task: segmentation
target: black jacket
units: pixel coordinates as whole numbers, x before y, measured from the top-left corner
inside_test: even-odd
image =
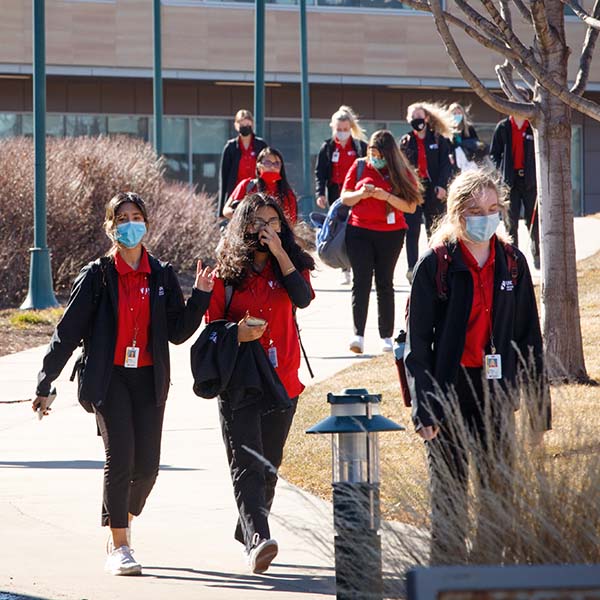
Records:
[[[335,150],[335,142],[333,138],[329,138],[323,142],[319,151],[316,162],[315,171],[315,187],[317,196],[325,195],[326,189],[328,188],[331,175],[331,161],[332,155]],[[366,156],[367,148],[367,144],[362,140],[351,139],[358,158]],[[328,198],[329,202],[332,203],[338,198]]]
[[[433,250],[428,250],[417,263],[411,290],[405,353],[405,362],[413,409],[413,419],[417,427],[428,426],[444,418],[443,400],[440,396],[456,385],[473,298],[473,280],[458,244],[449,244],[448,248],[451,259],[447,272],[448,300],[443,301],[438,298],[436,283],[437,258]],[[517,377],[522,366],[513,342],[526,360],[532,351],[536,374],[541,374],[535,381],[541,388],[540,396],[544,401],[542,426],[550,427],[549,397],[544,372],[542,339],[534,291],[526,260],[521,252],[514,248],[518,269],[517,284],[513,286],[502,243],[496,240],[493,310],[493,335],[497,353],[501,355],[503,379],[497,381],[505,393],[517,384]],[[518,408],[519,398],[513,396],[513,407]]]
[[[218,209],[218,217],[222,216],[223,207],[228,198],[233,191],[236,185],[239,165],[241,154],[238,141],[240,136],[227,140],[222,153],[219,178]],[[254,136],[253,141],[253,150],[256,156],[268,145],[262,138]]]
[[[437,187],[447,189],[449,181],[452,175],[452,165],[450,159],[450,155],[452,151],[449,140],[441,136],[436,134],[428,128],[424,141],[427,161],[428,175],[429,184],[428,189],[432,191]],[[418,168],[418,153],[416,135],[413,130],[401,138],[400,147],[413,167]]]
[[[90,263],[83,268],[74,282],[67,307],[54,332],[43,361],[43,367],[38,376],[37,395],[47,396],[53,381],[57,378],[76,347],[84,340],[84,350],[87,358],[82,366],[79,395],[80,401],[86,408],[90,405],[99,406],[104,402],[111,377],[117,333],[118,297],[118,275],[112,259],[102,258]],[[151,337],[156,399],[156,405],[162,405],[166,400],[170,383],[169,341],[176,344],[183,343],[196,331],[209,304],[211,294],[194,289],[186,305],[178,280],[171,266],[148,255],[151,272],[150,277]]]
[[[500,170],[507,185],[512,186],[514,182],[514,171],[512,151],[512,129],[510,118],[506,118],[498,123],[495,129],[492,140],[490,150],[490,156],[497,169]],[[525,132],[524,145],[524,159],[525,183],[528,188],[536,188],[536,182],[535,149],[533,131],[529,124]]]
[[[209,322],[191,349],[191,367],[194,380],[194,394],[204,398],[213,398],[220,394],[222,399],[228,402],[232,410],[255,404],[261,407],[261,412],[265,413],[275,410],[285,410],[292,405],[285,389],[259,341],[238,343],[238,324],[222,320]]]

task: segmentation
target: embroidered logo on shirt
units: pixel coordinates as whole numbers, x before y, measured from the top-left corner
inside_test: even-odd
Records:
[[[209,340],[215,344],[217,343],[218,335],[216,331],[213,331],[209,336]]]
[[[165,292],[163,287],[161,286],[159,286],[158,293],[159,296],[164,296]]]
[[[149,294],[150,292],[150,288],[148,287],[142,287],[141,286],[140,291],[141,296],[144,296]]]
[[[500,288],[501,291],[509,291],[507,292],[513,291],[514,287],[512,280],[507,280],[505,281],[501,281]]]

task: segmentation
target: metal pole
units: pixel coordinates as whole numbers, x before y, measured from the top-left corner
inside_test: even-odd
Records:
[[[303,183],[300,213],[306,215],[313,209],[313,198],[311,182],[310,155],[310,107],[308,74],[307,37],[306,0],[300,0],[300,47],[301,69],[301,103],[302,125],[302,151]]]
[[[157,155],[162,155],[163,139],[162,133],[163,125],[163,97],[162,74],[162,59],[161,36],[161,0],[153,0],[153,16],[154,66],[153,89],[154,115],[154,146]]]
[[[257,135],[262,137],[264,134],[265,92],[265,63],[264,59],[265,49],[265,0],[255,0],[255,65],[254,104],[254,121],[255,131]]]
[[[33,90],[34,112],[33,132],[34,144],[34,247],[30,249],[31,260],[28,296],[20,309],[42,309],[58,305],[53,289],[49,250],[47,246],[46,191],[46,84],[45,61],[45,0],[33,0]]]

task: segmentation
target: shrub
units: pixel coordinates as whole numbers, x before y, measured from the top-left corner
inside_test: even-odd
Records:
[[[106,202],[118,191],[136,191],[147,201],[152,226],[148,240],[149,247],[162,259],[171,261],[177,269],[192,268],[196,258],[211,259],[218,236],[214,201],[205,195],[197,195],[185,185],[168,183],[163,180],[164,162],[157,159],[151,146],[143,141],[127,137],[109,137],[87,138],[47,139],[47,194],[48,244],[52,253],[52,266],[55,291],[63,294],[67,292],[73,278],[84,264],[107,251],[110,244],[102,229]],[[25,299],[29,270],[29,249],[33,240],[33,170],[34,160],[32,139],[10,138],[0,141],[0,259],[0,305],[13,306]]]

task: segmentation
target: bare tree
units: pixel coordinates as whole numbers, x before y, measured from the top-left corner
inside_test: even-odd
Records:
[[[403,0],[412,8],[430,12],[448,53],[461,75],[482,100],[499,112],[521,116],[529,120],[534,131],[538,185],[538,202],[541,225],[542,269],[542,319],[546,351],[551,360],[549,364],[550,376],[554,379],[587,380],[580,324],[571,192],[570,141],[573,109],[600,121],[600,105],[582,96],[587,84],[591,60],[600,28],[600,0],[596,0],[590,15],[576,0],[477,0],[456,0],[444,6],[440,0]],[[491,92],[471,69],[456,42],[454,31],[461,31],[489,50],[496,52],[503,62],[495,68],[504,96]],[[567,75],[568,58],[571,51],[566,40],[564,10],[566,4],[588,27],[581,51],[578,72],[574,85],[569,86]],[[513,29],[511,11],[516,10],[532,39],[526,44]],[[533,98],[529,103],[520,90],[524,86],[532,90]]]

